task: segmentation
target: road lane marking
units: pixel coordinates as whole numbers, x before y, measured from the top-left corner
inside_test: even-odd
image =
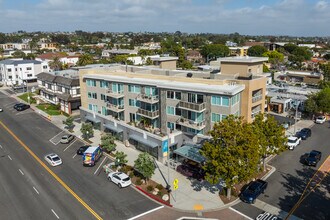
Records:
[[[229,209],[244,217],[250,220],[252,220],[254,219],[246,215],[231,207],[229,207]]]
[[[58,220],[59,218],[59,217],[53,209],[50,210],[54,213],[53,214],[57,217]]]
[[[75,139],[72,143],[67,146],[63,151],[66,151],[69,147],[73,145],[73,143],[75,143],[77,139]]]
[[[98,171],[99,169],[107,158],[108,157],[105,157],[98,167],[94,173],[94,176]]]
[[[74,158],[78,155],[76,153],[72,158]]]
[[[8,155],[7,155],[10,160],[12,160],[12,158]]]
[[[0,120],[0,125],[3,126],[8,133],[13,136],[16,141],[22,146],[41,166],[59,182],[73,197],[91,213],[96,219],[100,220],[103,218],[97,214],[90,206],[73,191],[66,183],[49,168],[33,151],[22,141],[1,121]]]
[[[39,194],[38,190],[34,187],[33,188],[37,194]]]
[[[157,207],[153,209],[146,212],[142,213],[139,215],[133,217],[127,220],[133,220],[141,217],[150,213],[158,210],[162,208],[164,208],[164,206],[161,206]]]
[[[24,175],[23,171],[20,169],[19,168],[19,172],[23,175]]]

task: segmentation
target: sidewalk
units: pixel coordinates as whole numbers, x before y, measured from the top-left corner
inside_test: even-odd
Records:
[[[290,129],[287,129],[285,133],[286,133],[286,136],[290,136],[295,135],[295,133],[299,131],[303,128],[310,128],[315,125],[314,121],[310,120],[300,120],[295,124],[297,125],[293,125],[288,128]]]

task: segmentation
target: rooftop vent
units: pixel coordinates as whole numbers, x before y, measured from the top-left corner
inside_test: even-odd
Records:
[[[187,76],[189,78],[190,78],[194,75],[191,73],[187,73],[186,77]]]

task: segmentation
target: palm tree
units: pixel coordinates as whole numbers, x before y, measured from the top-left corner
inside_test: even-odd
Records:
[[[52,61],[49,62],[49,67],[54,70],[57,71],[61,69],[62,68],[62,64],[59,57],[58,56],[54,56]]]
[[[79,66],[84,66],[89,64],[93,64],[94,63],[93,58],[90,54],[84,54],[80,56],[78,61],[77,64]]]
[[[33,40],[29,42],[29,46],[31,51],[31,54],[33,54],[33,49],[37,48],[38,45],[35,39],[33,39]]]

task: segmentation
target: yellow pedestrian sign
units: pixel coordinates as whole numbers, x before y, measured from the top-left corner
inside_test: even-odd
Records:
[[[176,190],[178,189],[178,183],[179,183],[178,179],[174,179],[173,184],[173,189]]]

